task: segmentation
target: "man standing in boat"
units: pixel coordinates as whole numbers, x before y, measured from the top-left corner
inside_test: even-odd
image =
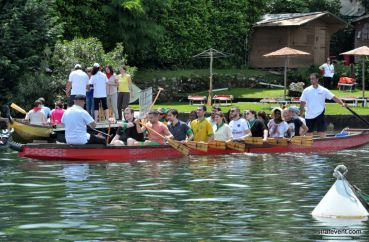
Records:
[[[206,109],[206,105],[202,105],[197,108],[197,114],[198,118],[192,121],[190,125],[192,130],[194,134],[194,141],[201,141],[206,142],[210,141],[214,139],[214,135],[212,126],[210,122],[205,118]]]
[[[338,98],[331,92],[326,88],[319,85],[319,75],[316,73],[311,73],[310,78],[311,86],[304,89],[302,94],[300,98],[300,108],[301,116],[303,116],[305,111],[305,105],[306,107],[306,112],[305,114],[306,124],[308,128],[308,131],[306,135],[312,136],[314,131],[317,131],[321,139],[322,138],[326,137],[326,133],[325,114],[324,116],[325,108],[325,99],[332,100],[344,107],[346,104],[342,100]]]
[[[80,64],[76,64],[73,71],[70,73],[69,78],[66,85],[66,93],[69,98],[68,104],[68,108],[72,106],[74,102],[73,102],[76,95],[84,95],[86,94],[86,90],[89,89],[89,78],[87,74],[83,71],[82,72],[82,68]]]
[[[65,136],[67,144],[105,144],[105,139],[91,134],[87,133],[87,125],[92,128],[96,128],[96,124],[94,120],[84,108],[86,100],[86,95],[76,95],[74,98],[74,105],[65,111],[61,121],[62,124],[65,128]]]

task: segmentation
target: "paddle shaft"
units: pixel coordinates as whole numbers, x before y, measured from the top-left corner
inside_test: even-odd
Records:
[[[164,89],[159,87],[158,90],[158,92],[154,99],[154,100],[150,106],[149,109],[150,111],[154,106],[162,90],[164,90]]]
[[[369,127],[369,122],[362,117],[354,111],[349,107],[346,105],[345,107],[357,118],[359,119],[363,122]]]
[[[88,129],[89,129],[96,132],[104,135],[109,137],[109,134],[106,133],[99,130],[93,128],[87,125]]]

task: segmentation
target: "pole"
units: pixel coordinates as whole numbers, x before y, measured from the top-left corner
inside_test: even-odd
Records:
[[[284,100],[286,99],[286,95],[287,83],[287,71],[288,57],[286,57],[285,60],[284,75]]]
[[[362,79],[363,77],[362,84],[362,96],[364,100],[365,98],[365,57],[363,57],[362,64]]]
[[[211,106],[212,104],[212,94],[213,82],[212,78],[213,76],[213,72],[212,68],[213,64],[213,51],[211,48],[209,55],[210,53],[210,70],[209,85],[209,89],[208,100],[207,105]]]

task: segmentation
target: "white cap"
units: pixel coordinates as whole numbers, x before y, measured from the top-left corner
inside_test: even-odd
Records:
[[[94,62],[93,67],[98,67],[96,68],[100,67],[99,63],[95,63]]]
[[[76,64],[74,67],[74,69],[81,68],[82,68],[80,64]]]

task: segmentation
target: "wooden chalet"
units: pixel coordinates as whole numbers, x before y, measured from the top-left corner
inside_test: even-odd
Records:
[[[354,44],[354,48],[357,48],[363,46],[369,46],[369,14],[367,14],[360,17],[356,18],[351,21],[351,24],[354,26],[355,30]]]
[[[270,14],[264,15],[261,20],[254,25],[253,32],[251,38],[251,48],[249,56],[250,66],[256,68],[283,67],[284,63],[283,58],[265,58],[263,55],[284,47],[289,47],[310,53],[312,55],[290,58],[288,65],[290,68],[303,67],[307,67],[313,64],[320,65],[325,62],[326,58],[329,54],[330,41],[332,34],[348,25],[347,22],[328,12],[313,12],[311,13]]]

